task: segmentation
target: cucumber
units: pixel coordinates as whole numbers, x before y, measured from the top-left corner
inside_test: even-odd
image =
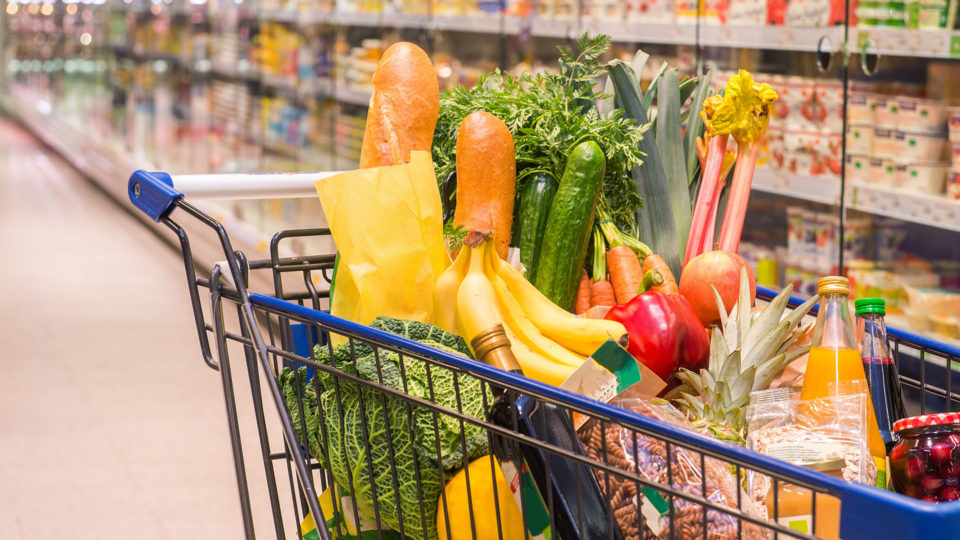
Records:
[[[605,157],[599,145],[593,141],[586,141],[577,145],[569,154],[565,170],[552,204],[541,244],[534,284],[542,293],[559,306],[567,310],[572,310],[593,226],[596,206],[605,172]]]
[[[532,283],[535,277],[541,244],[546,227],[547,221],[553,200],[558,188],[558,181],[550,173],[536,173],[526,180],[520,194],[518,217],[515,223],[515,228],[518,232],[518,246],[520,250],[520,260],[527,270],[525,276]]]

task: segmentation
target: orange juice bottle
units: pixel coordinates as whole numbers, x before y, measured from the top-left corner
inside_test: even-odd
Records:
[[[866,377],[856,338],[855,329],[848,305],[849,281],[844,277],[830,276],[819,279],[818,289],[821,299],[800,398],[806,400],[827,397],[837,392],[844,382],[860,382],[863,389],[867,388]],[[872,401],[867,393],[866,427],[869,451],[878,467],[877,486],[886,487],[886,448],[875,417]]]

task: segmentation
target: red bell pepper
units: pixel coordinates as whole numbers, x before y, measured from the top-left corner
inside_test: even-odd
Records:
[[[630,302],[613,307],[604,318],[619,322],[625,326],[629,336],[628,353],[662,379],[666,380],[681,366],[691,369],[699,369],[709,356],[709,342],[705,330],[687,301],[679,295],[669,295],[658,292],[650,291],[634,297]]]
[[[679,366],[695,372],[706,367],[709,359],[710,339],[705,328],[697,316],[688,300],[679,294],[668,295],[669,300],[673,305],[675,311],[683,321],[687,330],[686,336],[681,347]]]
[[[668,299],[668,295],[652,291],[639,294],[627,303],[615,306],[608,313],[605,319],[620,322],[626,328],[629,338],[628,351],[638,362],[643,364],[663,380],[667,379],[678,369],[680,353],[686,333],[686,327],[681,317],[677,314],[672,301]]]

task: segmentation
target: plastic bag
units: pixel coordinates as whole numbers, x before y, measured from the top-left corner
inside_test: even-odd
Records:
[[[858,389],[845,382],[843,387],[830,389],[834,396],[811,400],[801,400],[799,390],[792,388],[781,388],[753,393],[746,414],[748,428],[747,447],[760,453],[799,465],[836,458],[844,458],[843,476],[846,481],[875,485],[878,470],[869,453],[867,442],[866,420],[868,396],[861,385]],[[766,497],[771,481],[768,477],[758,474],[749,474],[750,492],[758,501]]]
[[[434,282],[450,263],[443,241],[441,201],[429,152],[412,152],[409,164],[352,171],[317,182],[316,189],[340,256],[336,274],[335,290],[330,309],[333,315],[367,325],[376,317],[382,315],[423,322],[432,322]]]
[[[663,441],[608,422],[603,423],[593,419],[578,432],[586,454],[592,459],[615,466],[629,474],[636,474],[649,482],[664,485],[736,511],[739,498],[743,514],[766,520],[766,510],[742,493],[727,463],[714,458],[703,458],[705,472],[701,470],[701,453],[671,444],[668,469],[667,444]],[[737,539],[758,540],[771,537],[762,527],[744,521],[740,524],[742,535],[738,534],[738,520],[736,516],[711,509],[706,510],[707,531],[704,535],[704,506],[673,496],[673,523],[671,528],[670,497],[668,493],[595,469],[599,484],[606,492],[625,540],[650,540],[673,535],[677,538],[709,538],[717,540]],[[615,401],[614,405],[688,429],[693,427],[682,414],[665,400],[653,398]]]

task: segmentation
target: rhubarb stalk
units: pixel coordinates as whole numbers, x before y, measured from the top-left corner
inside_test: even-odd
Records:
[[[721,174],[724,157],[729,138],[726,133],[718,134],[710,134],[710,119],[702,113],[707,126],[707,135],[709,139],[701,184],[694,209],[683,262],[684,266],[693,258],[703,252],[702,245],[706,242],[712,243],[712,235],[707,241],[705,235],[711,214],[716,220],[716,212],[710,208],[716,205],[719,199],[720,191],[719,179]],[[704,103],[704,113],[708,111],[708,103]],[[720,96],[714,96],[706,101],[710,102]]]
[[[718,211],[721,196],[727,177],[735,162],[736,154],[731,151],[725,151],[719,181],[715,190],[713,200],[710,202],[711,214],[706,223],[706,227],[698,254],[714,250],[715,227],[718,215]]]
[[[750,194],[752,181],[760,148],[763,142],[773,108],[773,104],[778,98],[777,93],[767,84],[759,84],[754,82],[748,71],[740,70],[739,74],[731,78],[726,87],[725,99],[732,99],[735,110],[734,121],[731,133],[738,143],[738,151],[729,198],[718,241],[718,249],[735,253],[738,249]]]

